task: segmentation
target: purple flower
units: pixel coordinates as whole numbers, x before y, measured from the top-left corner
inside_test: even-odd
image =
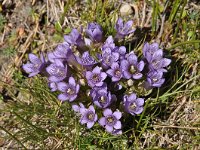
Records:
[[[166,67],[171,63],[171,60],[166,58],[163,58],[163,50],[161,49],[159,49],[159,47],[158,43],[154,43],[150,45],[148,44],[150,43],[145,43],[144,47],[143,48],[143,54],[147,61],[148,61],[149,65],[149,69],[152,70],[159,70],[165,72],[166,72],[166,69],[163,68]]]
[[[65,35],[64,38],[64,39],[67,43],[71,45],[75,45],[81,47],[84,45],[84,40],[83,40],[81,35],[78,31],[77,29],[72,29],[71,33],[69,35]]]
[[[105,83],[103,83],[103,85],[98,87],[98,86],[93,87],[90,91],[90,95],[92,98],[96,97],[97,91],[102,90],[103,89],[107,91],[107,84]]]
[[[86,30],[86,34],[90,37],[91,40],[99,42],[102,40],[102,33],[103,35],[102,29],[100,25],[94,22],[95,23],[89,23]]]
[[[125,110],[129,113],[133,115],[142,113],[143,109],[144,101],[144,99],[140,98],[138,98],[137,99],[136,94],[132,93],[132,94],[128,96],[129,95],[125,95],[124,98],[124,102]]]
[[[101,108],[107,108],[112,102],[116,100],[116,96],[113,94],[112,96],[111,93],[106,90],[108,89],[102,89],[104,88],[100,89],[97,91],[96,92],[95,96],[93,97],[93,101],[95,105]]]
[[[159,50],[159,46],[158,43],[155,43],[149,44],[147,41],[144,45],[143,50],[143,54],[146,59],[147,57],[147,61],[149,57],[150,58],[155,52]]]
[[[79,103],[79,105],[74,104],[73,103],[72,108],[75,112],[80,113],[80,109],[82,108],[86,108],[85,107],[82,103]]]
[[[121,60],[125,59],[126,49],[126,47],[124,46],[119,46],[121,47],[117,47],[113,50],[118,53],[119,53],[120,57],[120,61]]]
[[[63,94],[58,95],[58,99],[62,101],[64,101],[69,100],[70,102],[74,101],[77,97],[77,95],[79,91],[80,87],[79,84],[76,84],[75,79],[72,77],[69,78],[69,83],[67,84],[64,82],[62,82],[58,83],[58,90],[59,90],[64,93],[61,93]]]
[[[106,40],[103,46],[102,47],[102,51],[107,48],[111,49],[112,51],[115,47],[115,45],[114,40],[112,36],[109,36]]]
[[[29,77],[30,77],[34,76],[38,74],[42,71],[44,67],[46,62],[44,57],[41,53],[40,56],[40,58],[39,58],[35,55],[31,53],[32,54],[27,55],[29,56],[30,63],[25,64],[21,67],[28,73],[29,73]]]
[[[152,87],[161,87],[162,83],[163,84],[165,80],[163,77],[163,72],[161,71],[152,71],[148,73],[147,76],[147,81],[149,86]]]
[[[103,84],[103,79],[104,81],[107,76],[108,75],[104,72],[101,72],[101,69],[97,66],[91,71],[87,71],[86,74],[87,82],[88,80],[88,85],[91,87],[98,86],[102,86]]]
[[[97,64],[97,61],[90,55],[88,51],[87,51],[83,53],[81,58],[77,56],[76,55],[76,59],[78,62],[80,64],[87,67],[91,67],[96,64]]]
[[[122,117],[122,113],[118,111],[116,111],[113,113],[111,109],[105,109],[103,112],[104,117],[103,117],[99,119],[99,123],[101,126],[105,126],[105,127],[107,131],[108,132],[113,133],[111,132],[115,129],[119,130],[117,129],[121,129],[121,121],[118,120]]]
[[[67,61],[71,56],[72,55],[73,55],[71,50],[68,44],[66,42],[61,44],[60,44],[56,47],[55,51],[54,51],[50,53],[48,53],[48,58],[50,62],[54,63],[55,61],[55,59],[59,59],[61,61]]]
[[[161,49],[157,51],[152,55],[152,57],[147,59],[150,59],[148,60],[149,64],[149,67],[152,71],[152,69],[156,70],[160,70],[164,72],[167,72],[167,70],[162,68],[169,66],[168,65],[171,63],[171,60],[166,58],[163,58],[163,52]]]
[[[97,113],[96,115],[95,110],[93,106],[91,104],[88,109],[84,108],[81,107],[80,110],[81,116],[80,123],[83,124],[87,124],[87,128],[91,128],[97,120],[98,118],[97,117]]]
[[[119,18],[117,21],[116,25],[115,26],[116,32],[117,30],[116,38],[120,39],[125,37],[125,36],[130,34],[134,32],[135,30],[136,29],[132,29],[133,22],[134,21],[130,20],[124,24],[122,18]]]
[[[144,62],[142,61],[141,60],[138,64],[138,59],[136,55],[132,53],[131,53],[127,56],[127,60],[122,60],[121,63],[121,69],[123,73],[124,78],[129,79],[132,77],[134,79],[141,79],[143,75],[142,75],[141,71],[143,70],[144,66]]]
[[[105,69],[109,68],[111,65],[119,59],[119,53],[115,52],[112,52],[110,48],[107,48],[103,50],[102,53],[102,67]]]
[[[58,89],[57,85],[58,84],[54,82],[50,82],[49,85],[50,88],[52,92],[56,91]]]
[[[67,64],[65,67],[64,64],[59,60],[55,60],[55,61],[54,63],[49,65],[46,69],[47,72],[49,73],[50,77],[48,78],[50,82],[59,82],[66,78],[67,70]]]
[[[107,70],[106,74],[107,73],[111,78],[112,76],[112,81],[115,82],[119,81],[122,77],[122,72],[118,63],[116,62],[114,62],[113,64],[112,62],[111,69]]]

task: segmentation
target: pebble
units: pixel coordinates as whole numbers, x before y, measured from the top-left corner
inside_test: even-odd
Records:
[[[133,13],[133,11],[130,5],[128,4],[123,4],[120,9],[120,12],[121,16],[127,16]]]

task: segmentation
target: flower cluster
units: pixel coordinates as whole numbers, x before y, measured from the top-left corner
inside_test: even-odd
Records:
[[[62,102],[67,101],[72,103],[72,108],[80,117],[80,124],[87,124],[87,128],[92,128],[95,123],[99,123],[108,132],[112,134],[122,134],[122,114],[127,113],[131,115],[137,115],[142,113],[145,100],[144,101],[143,95],[133,88],[141,85],[147,90],[157,87],[161,87],[165,80],[163,76],[166,71],[167,73],[166,67],[170,64],[171,60],[163,57],[163,50],[159,49],[159,45],[156,43],[150,44],[145,42],[143,49],[143,57],[138,57],[134,51],[128,52],[125,46],[119,45],[119,40],[123,40],[128,35],[134,33],[135,29],[132,28],[133,22],[129,21],[125,23],[120,17],[115,25],[116,33],[113,39],[113,36],[104,37],[102,27],[96,23],[89,23],[87,27],[84,31],[80,32],[76,29],[73,29],[70,34],[64,36],[64,42],[58,45],[54,51],[48,53],[46,59],[42,54],[40,58],[33,54],[29,54],[30,63],[24,64],[23,68],[29,75],[31,77],[40,73],[47,76],[51,91],[61,91],[57,98]],[[141,97],[137,97],[138,94]]]

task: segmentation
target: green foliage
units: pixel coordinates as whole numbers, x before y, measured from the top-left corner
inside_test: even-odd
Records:
[[[0,33],[2,31],[6,22],[6,20],[4,16],[0,13]]]

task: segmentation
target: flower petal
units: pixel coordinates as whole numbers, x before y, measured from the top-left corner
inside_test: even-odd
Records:
[[[87,128],[90,129],[94,124],[94,122],[88,122],[87,124]]]
[[[30,62],[31,62],[35,64],[41,64],[41,60],[35,55],[31,53],[28,55]]]
[[[59,82],[57,85],[59,91],[64,92],[66,92],[67,88],[68,90],[68,85],[64,82]]]
[[[34,72],[33,67],[35,66],[33,64],[29,63],[25,64],[21,67],[26,71],[24,72],[31,73],[29,72]]]
[[[111,126],[106,125],[105,127],[107,131],[108,132],[112,132],[113,131],[113,127]]]
[[[137,73],[132,75],[133,79],[137,79],[135,80],[140,79],[141,79],[143,75],[142,73]]]
[[[112,115],[112,110],[110,109],[105,109],[103,112],[104,116]]]
[[[137,98],[135,101],[138,107],[139,106],[143,106],[144,104],[144,99],[142,98]]]
[[[76,86],[76,83],[74,78],[72,77],[70,77],[69,80],[69,84],[74,85],[72,86]]]
[[[118,120],[122,117],[122,113],[118,111],[115,111],[113,114]]]
[[[98,121],[101,126],[104,126],[106,124],[106,120],[105,117],[103,117],[98,120],[100,121]]]
[[[79,112],[80,111],[80,107],[79,106],[74,104],[73,106],[72,104],[72,108],[75,112]]]
[[[67,94],[59,94],[58,97],[59,100],[64,101],[68,100],[69,98]]]
[[[121,125],[122,127],[121,122],[122,121],[117,121],[115,125],[114,126],[115,129],[121,129]]]

